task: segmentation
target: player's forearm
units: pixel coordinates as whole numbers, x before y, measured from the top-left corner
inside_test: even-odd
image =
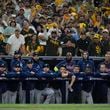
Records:
[[[11,47],[10,43],[9,45],[8,43],[6,46],[6,53],[9,54]]]

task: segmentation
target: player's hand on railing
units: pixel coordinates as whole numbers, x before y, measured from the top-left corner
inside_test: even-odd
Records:
[[[73,87],[72,89],[71,85],[69,85],[68,88],[69,91],[72,92],[73,92]]]

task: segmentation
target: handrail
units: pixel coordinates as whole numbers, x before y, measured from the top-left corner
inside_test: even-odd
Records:
[[[58,60],[62,60],[66,57],[64,56],[40,56],[38,57],[44,60],[55,60],[53,59]],[[95,60],[103,60],[105,58],[103,57],[91,56],[88,58]],[[8,55],[3,55],[1,56],[0,57],[0,58],[11,59],[12,59],[12,56]],[[78,56],[73,56],[74,61],[75,60],[78,60],[82,58]],[[31,56],[22,56],[23,59],[27,59],[32,57]]]
[[[18,81],[27,80],[43,80],[41,81],[49,80],[53,80],[53,81],[57,80],[64,81],[68,81],[72,79],[70,78],[58,78],[48,79],[44,78],[40,79],[36,77],[32,77],[24,78],[12,78],[0,77],[0,81],[5,80],[14,80]],[[87,80],[86,78],[86,81],[110,81],[110,80],[101,78],[97,78],[91,77],[91,78]],[[77,78],[78,81],[85,81],[85,79],[81,77]]]

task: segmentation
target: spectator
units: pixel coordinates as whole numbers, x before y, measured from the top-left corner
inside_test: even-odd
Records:
[[[46,51],[47,40],[47,36],[42,32],[43,33],[39,33],[38,36],[39,42],[42,49],[42,51],[43,52],[40,54],[44,56]]]
[[[12,0],[13,4],[14,2],[16,12],[17,12],[21,9],[24,9],[25,7],[23,1],[20,1]]]
[[[47,18],[47,24],[44,26],[46,26],[46,30],[47,28],[48,30],[53,28],[56,27],[57,27],[57,23],[53,22],[53,19],[51,18]]]
[[[67,35],[63,37],[65,38],[62,39],[62,55],[65,56],[67,52],[71,52],[73,56],[74,55],[75,55],[76,41],[72,38],[71,33],[71,31],[69,30],[67,30]]]
[[[24,44],[25,44],[24,36],[20,34],[20,30],[18,29],[16,29],[15,32],[15,34],[11,35],[8,39],[7,44],[7,48],[6,46],[7,52],[8,54],[13,55],[16,50],[20,50],[20,52],[24,54],[25,52],[25,48]]]
[[[4,28],[5,30],[4,24],[2,20],[2,18],[0,18],[0,33],[4,34]]]
[[[95,7],[98,7],[102,5],[102,0],[101,1],[95,0],[93,0]]]
[[[5,38],[1,32],[0,35],[0,55],[6,55],[6,43],[4,42]]]
[[[42,32],[44,27],[45,27],[46,22],[46,18],[45,18],[42,16],[37,18],[36,16],[36,18],[32,20],[32,24],[35,28],[37,32],[37,36],[40,32]]]
[[[15,32],[16,27],[17,28],[16,24],[17,26],[16,21],[10,21],[10,22],[9,26],[6,27],[4,31],[4,32],[8,39],[12,34],[16,33]]]
[[[60,41],[58,39],[57,31],[52,31],[51,34],[52,35],[48,38],[47,42],[46,53],[47,56],[56,56],[61,55],[61,52],[59,51],[60,45]]]
[[[25,39],[25,44],[27,47],[27,44],[31,43],[28,41],[30,41],[33,34],[34,34],[34,30],[30,28],[29,27],[29,22],[25,20],[23,23],[23,27],[21,31],[21,34],[24,35]]]
[[[100,39],[99,34],[95,34],[93,38],[93,40],[90,44],[88,48],[89,54],[91,56],[103,56],[104,55],[103,52],[102,48],[103,50],[103,45],[101,43]]]
[[[72,34],[73,40],[74,38],[77,42],[80,38],[79,33],[77,27],[75,23],[72,25],[75,27],[72,27],[71,32],[72,30]]]
[[[44,29],[40,24],[36,27],[37,35],[42,32],[43,32]]]
[[[19,25],[20,23],[21,28],[23,25],[23,23],[25,20],[26,19],[24,15],[24,10],[25,9],[21,8],[18,13],[17,18],[16,16],[16,21]]]
[[[31,5],[28,0],[27,2],[26,0],[25,5],[24,15],[26,19],[30,20],[31,14],[31,6],[30,8]]]
[[[88,47],[91,41],[90,38],[85,35],[85,33],[81,33],[80,38],[77,42],[77,55],[80,56],[81,56],[81,55],[84,51],[88,51]]]
[[[26,46],[27,55],[31,55],[30,56],[35,52],[39,54],[40,56],[44,50],[43,46],[40,46],[39,40],[36,34],[33,34],[28,42]]]
[[[103,29],[105,30],[102,30],[102,41],[101,42],[103,46],[103,54],[105,55],[108,50],[109,52],[110,48],[110,37],[109,39],[110,35],[109,37],[109,31],[107,29]]]

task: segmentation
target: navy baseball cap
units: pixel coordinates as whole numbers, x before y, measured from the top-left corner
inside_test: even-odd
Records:
[[[46,67],[50,68],[49,64],[44,64],[43,68],[44,67],[45,68]]]
[[[5,62],[0,62],[0,67],[6,67],[6,66]]]
[[[62,67],[66,68],[66,66],[67,65],[63,64],[59,67],[61,68]]]
[[[33,62],[33,60],[32,59],[28,59],[27,62],[27,64],[32,64]]]
[[[87,68],[92,68],[91,65],[87,64],[86,67]]]
[[[21,67],[20,63],[16,63],[15,62],[14,67],[19,67],[20,68]]]

